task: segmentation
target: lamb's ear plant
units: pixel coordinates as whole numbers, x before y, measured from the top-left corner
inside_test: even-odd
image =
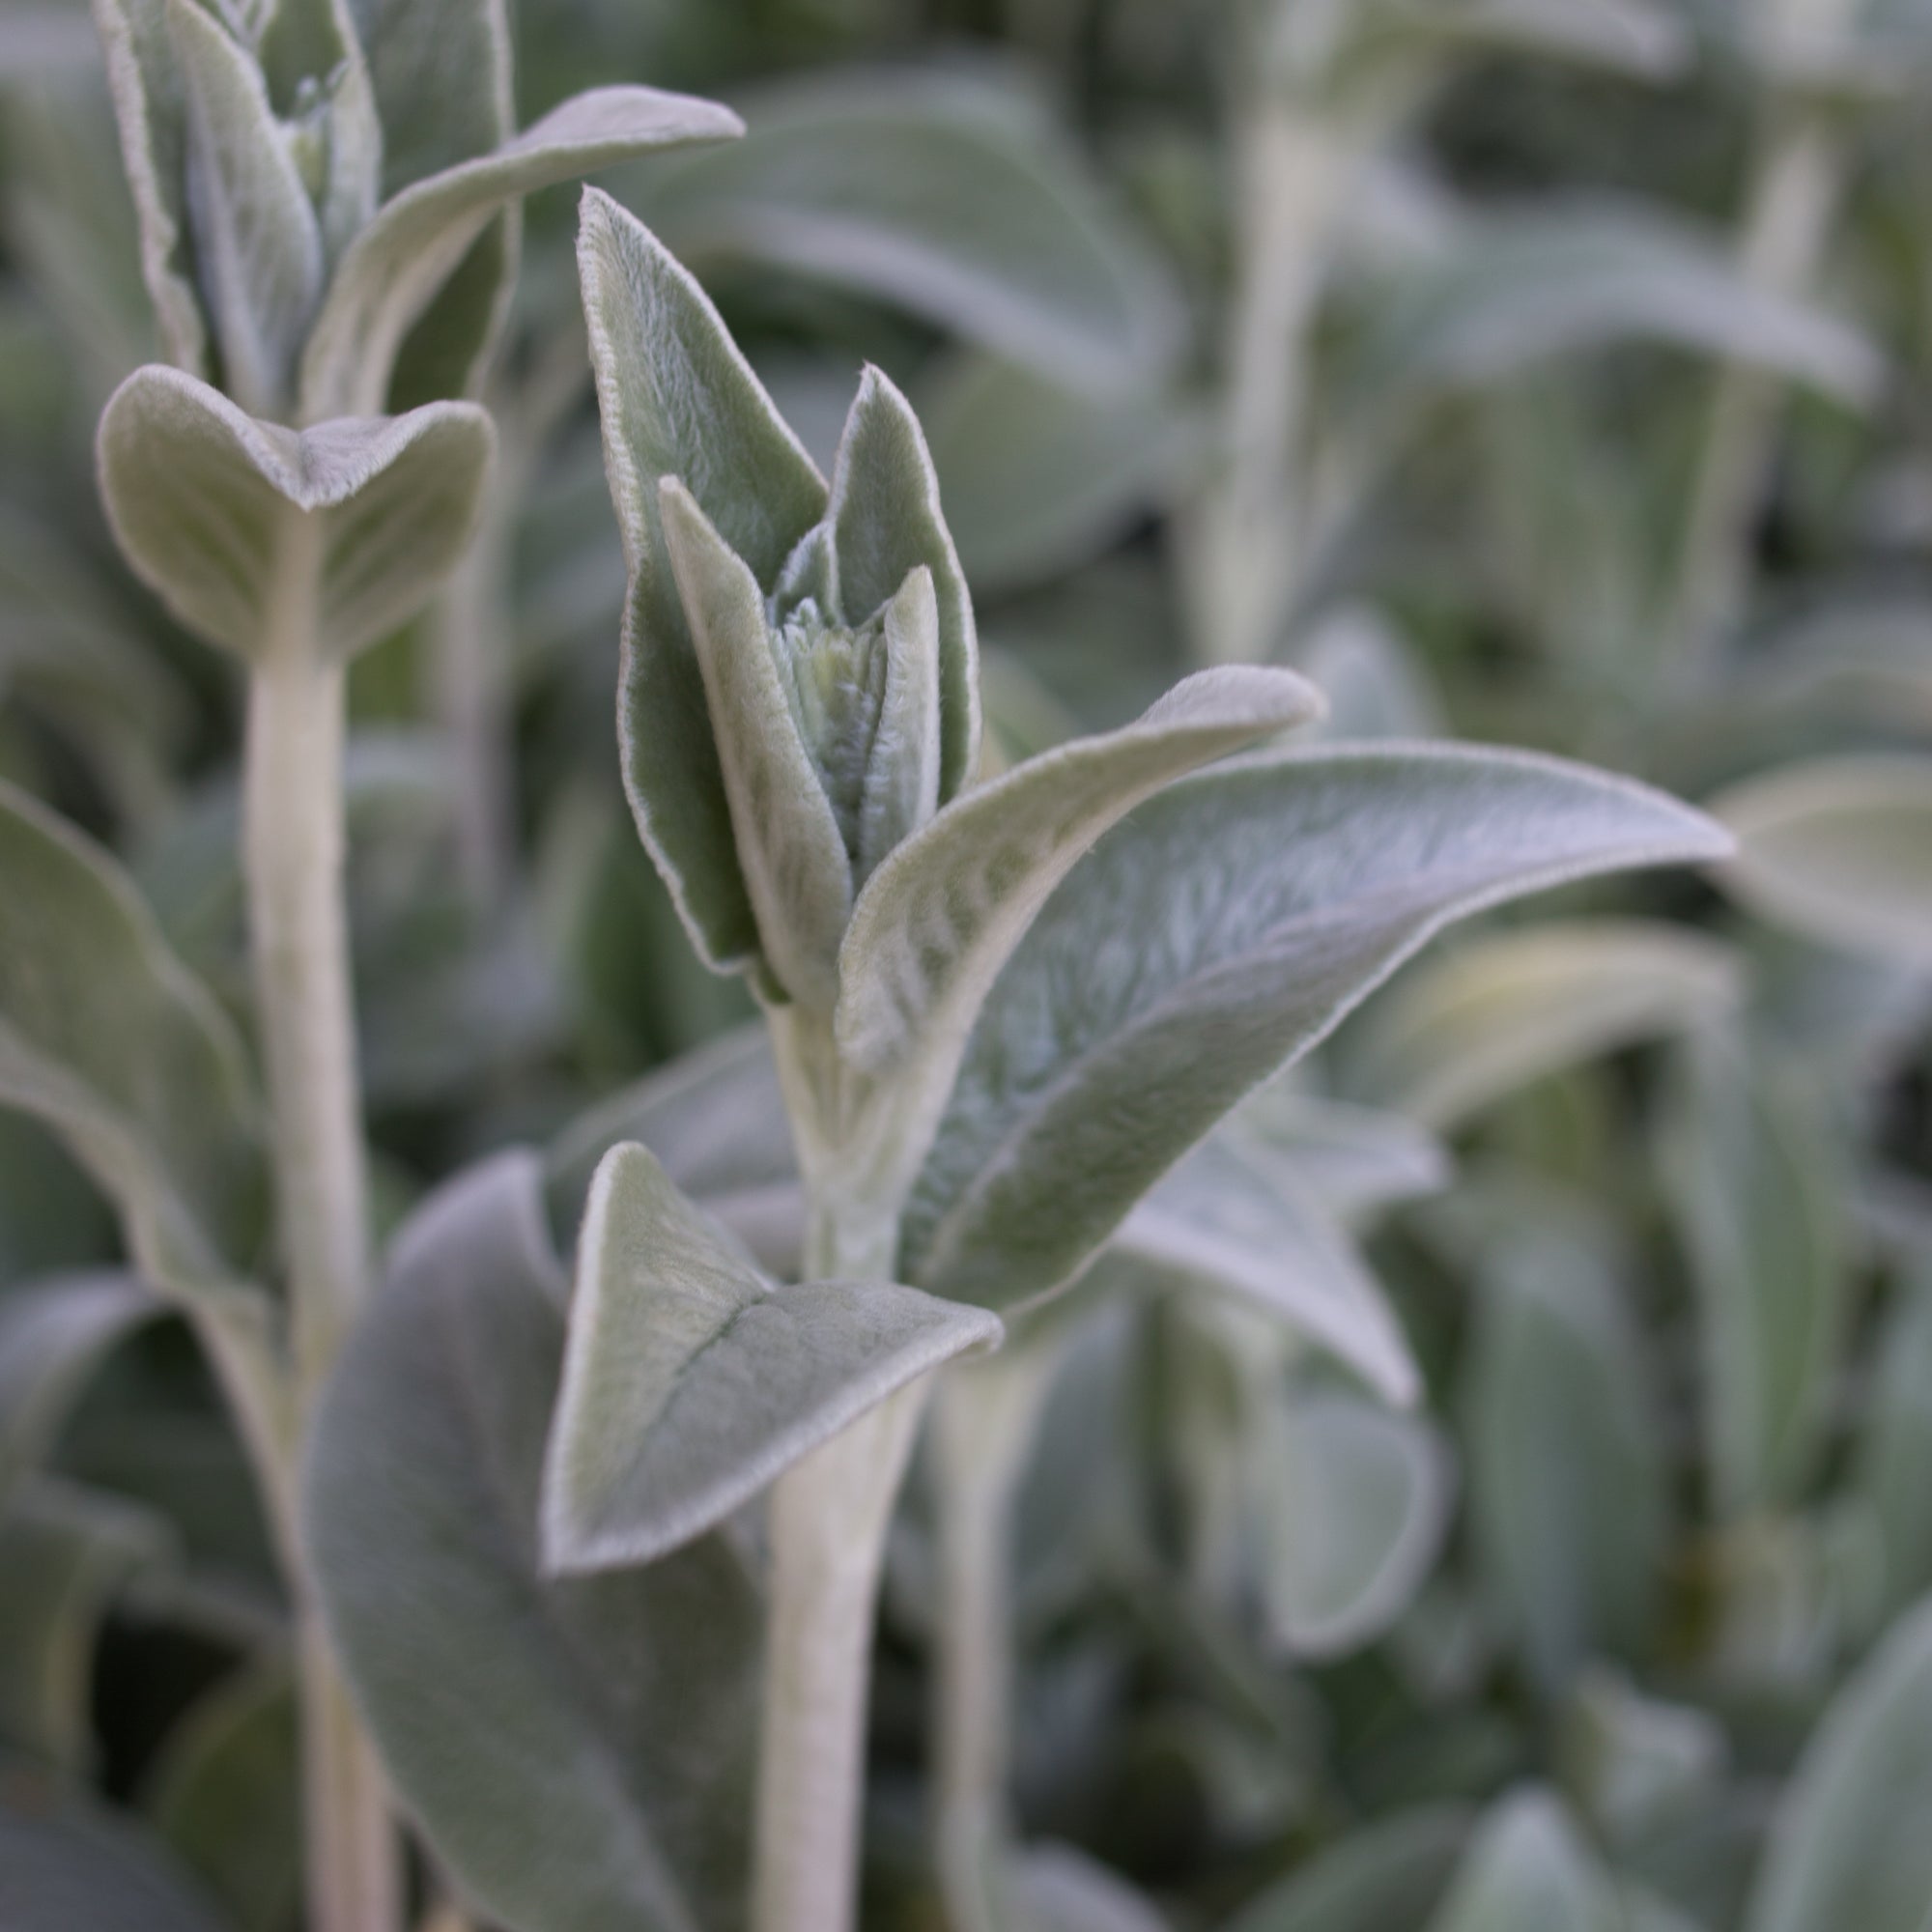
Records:
[[[934,1370],[1000,1341],[1001,1321],[1067,1286],[1146,1196],[1258,1083],[1307,1048],[1444,923],[1507,896],[1617,867],[1719,857],[1726,836],[1672,800],[1580,767],[1512,753],[1428,747],[1243,752],[1319,715],[1319,696],[1290,671],[1232,666],[1189,677],[1136,722],[981,779],[975,622],[917,420],[882,374],[864,374],[828,483],[772,405],[698,285],[639,222],[592,190],[583,203],[580,258],[611,480],[630,570],[618,723],[625,780],[639,826],[705,960],[748,980],[762,1007],[802,1191],[801,1284],[783,1287],[670,1179],[675,1151],[619,1140],[595,1166],[579,1232],[567,1342],[541,1485],[542,1600],[564,1607],[576,1577],[674,1558],[769,1486],[766,1654],[749,1916],[757,1932],[843,1932],[854,1918],[869,1635],[883,1536]],[[411,1642],[372,1604],[429,1627],[373,1577],[399,1550],[357,1545],[374,1425],[352,1360],[324,1425],[311,1495],[338,1633],[404,1795],[480,1903],[532,1928],[574,1924],[567,1879],[507,1882],[477,1832],[476,1794],[421,1734],[431,1704],[396,1668]],[[580,1829],[609,1842],[618,1821],[585,1812]],[[597,1804],[587,1789],[554,1794],[563,1808]]]
[[[259,1120],[244,1061],[213,1004],[170,954],[112,864],[22,797],[4,800],[9,921],[4,1095],[57,1127],[121,1208],[136,1265],[193,1317],[238,1411],[296,1603],[306,1776],[310,1922],[317,1932],[384,1932],[399,1921],[401,1866],[383,1780],[340,1684],[316,1607],[293,1503],[315,1398],[369,1292],[373,1271],[342,884],[344,689],[352,658],[411,617],[455,565],[469,538],[493,447],[489,419],[471,402],[437,399],[384,417],[391,394],[454,398],[470,383],[508,289],[516,200],[531,189],[669,144],[734,133],[736,117],[711,103],[639,88],[609,88],[569,101],[521,135],[509,124],[506,23],[488,0],[437,13],[430,45],[424,11],[299,0],[246,10],[207,9],[193,0],[102,0],[99,13],[150,290],[171,364],[139,369],[113,394],[99,428],[99,481],[111,526],[129,563],[189,631],[242,659],[247,680],[242,843],[267,1111]],[[279,1272],[279,1299],[257,1283]]]

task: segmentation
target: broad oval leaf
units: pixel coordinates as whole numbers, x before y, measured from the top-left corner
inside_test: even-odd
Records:
[[[1500,1801],[1482,1822],[1444,1902],[1428,1926],[1428,1932],[1613,1932],[1608,1888],[1601,1869],[1558,1800],[1539,1787],[1526,1787]]]
[[[741,870],[698,663],[673,578],[661,518],[660,486],[674,475],[763,589],[770,590],[794,548],[826,510],[827,486],[803,446],[782,421],[698,283],[648,231],[606,195],[587,189],[582,201],[578,258],[602,419],[607,469],[629,572],[618,725],[625,784],[641,838],[664,876],[700,955],[718,971],[739,970],[757,954],[758,931]]]
[[[1409,271],[1371,325],[1354,376],[1360,407],[1381,412],[1421,396],[1517,376],[1530,362],[1634,337],[1663,341],[1795,378],[1855,404],[1871,398],[1883,365],[1857,329],[1748,284],[1719,245],[1657,213],[1631,208],[1585,203],[1486,217],[1426,266]]]
[[[134,1823],[51,1784],[43,1784],[0,1758],[0,1922],[14,1932],[232,1932],[167,1853]]]
[[[267,1194],[257,1106],[240,1041],[211,995],[169,952],[149,912],[110,857],[29,797],[0,782],[0,884],[9,911],[0,948],[0,1103],[23,1109],[56,1129],[118,1207],[142,1273],[157,1287],[176,1294],[253,1299],[242,1284],[262,1244]]]
[[[0,1299],[0,1511],[22,1473],[43,1456],[96,1366],[117,1343],[158,1312],[155,1297],[130,1274],[103,1271],[52,1277],[9,1291]]]
[[[1543,1687],[1560,1690],[1596,1654],[1633,1651],[1646,1638],[1657,1597],[1665,1525],[1664,1479],[1644,1363],[1618,1296],[1618,1285],[1590,1245],[1587,1229],[1559,1225],[1513,1236],[1488,1259],[1464,1392],[1469,1500],[1476,1544],[1494,1602]]]
[[[1815,1093],[1734,1040],[1711,1036],[1687,1050],[1664,1143],[1665,1183],[1696,1289],[1704,1384],[1702,1403],[1713,1489],[1720,1509],[1733,1514],[1798,1496],[1821,1453],[1847,1310],[1850,1258],[1839,1149]]]
[[[382,408],[404,338],[502,207],[540,189],[579,178],[638,155],[688,142],[724,139],[743,131],[738,117],[718,103],[643,87],[612,85],[574,97],[492,152],[414,182],[384,206],[358,235],[338,266],[302,356],[300,386],[305,420],[374,413]]]
[[[545,1561],[554,1571],[582,1571],[652,1561],[714,1527],[794,1463],[896,1391],[954,1355],[996,1345],[1004,1332],[997,1319],[889,1283],[819,1280],[775,1290],[678,1192],[644,1147],[630,1143],[611,1150],[593,1181],[582,1233],[563,1381],[544,1476]]]
[[[1868,754],[1818,759],[1752,780],[1723,794],[1711,808],[1739,837],[1739,852],[1719,878],[1747,908],[1827,946],[1869,954],[1920,970],[1932,970],[1932,757]]]
[[[1445,1804],[1414,1810],[1358,1829],[1250,1902],[1222,1928],[1222,1932],[1422,1932],[1428,1916],[1446,1889],[1468,1837],[1471,1816],[1461,1805]]]
[[[1242,1294],[1284,1319],[1308,1340],[1333,1353],[1390,1402],[1413,1403],[1421,1382],[1400,1324],[1352,1244],[1293,1170],[1244,1150],[1229,1135],[1206,1142],[1166,1176],[1129,1214],[1114,1237],[1115,1251]]]
[[[840,954],[837,1032],[841,1052],[858,1067],[921,1089],[913,1107],[936,1115],[984,995],[1038,910],[1096,838],[1162,786],[1203,764],[1319,715],[1321,696],[1293,673],[1254,667],[1229,667],[1186,678],[1130,726],[1050,750],[961,797],[890,857],[860,894]]]
[[[298,432],[253,419],[218,392],[189,376],[156,365],[135,371],[115,393],[101,418],[99,441],[101,491],[117,539],[133,568],[183,622],[210,640],[249,658],[265,648],[284,550],[311,543],[318,547],[317,641],[327,653],[350,655],[397,626],[431,596],[467,549],[476,522],[495,441],[488,415],[471,404],[436,402],[398,418],[344,418]]]
[[[1806,1749],[1771,1828],[1767,1856],[1746,1922],[1748,1932],[1922,1932],[1932,1909],[1932,1840],[1924,1826],[1932,1805],[1932,1600],[1926,1600],[1902,1620],[1837,1696]]]
[[[1406,1608],[1440,1548],[1454,1494],[1451,1464],[1445,1448],[1428,1425],[1343,1393],[1318,1390],[1284,1392],[1275,1420],[1274,1444],[1284,1462],[1257,1530],[1264,1544],[1261,1589],[1276,1635],[1296,1655],[1316,1659],[1341,1656],[1379,1636]]]
[[[615,1917],[652,1932],[737,1932],[744,1923],[750,1786],[755,1746],[760,1605],[741,1553],[718,1537],[642,1571],[546,1581],[537,1565],[539,1477],[564,1347],[557,1262],[544,1223],[540,1163],[518,1151],[457,1178],[418,1209],[393,1248],[390,1278],[355,1335],[321,1406],[307,1474],[307,1529],[324,1606],[352,1685],[400,1796],[477,1913],[516,1932],[605,1932]]]
[[[746,101],[749,136],[730,149],[689,157],[651,183],[647,198],[654,224],[687,257],[736,257],[768,263],[894,301],[945,329],[964,333],[1014,361],[1072,384],[1122,391],[1145,383],[1168,362],[1179,338],[1178,307],[1155,256],[1112,209],[1079,162],[1056,144],[1037,116],[1000,90],[941,75],[901,72],[796,81]]]
[[[1157,1178],[1255,1086],[1310,1047],[1446,923],[1508,898],[1605,870],[1722,857],[1729,839],[1709,820],[1657,792],[1584,767],[1524,754],[1455,747],[1337,748],[1263,757],[1182,781],[1143,807],[1079,865],[1032,926],[986,1000],[909,1212],[902,1272],[936,1292],[1008,1307],[1049,1292],[1070,1278]]]
[[[1371,1019],[1370,1037],[1351,1062],[1351,1071],[1369,1095],[1440,1132],[1520,1087],[1575,1065],[1662,1035],[1688,1030],[1737,1003],[1739,968],[1729,947],[1662,922],[1591,920],[1554,923],[1480,939],[1411,976]]]

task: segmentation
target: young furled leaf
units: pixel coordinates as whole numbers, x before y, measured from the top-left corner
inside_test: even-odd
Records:
[[[495,441],[489,418],[473,404],[435,403],[397,419],[338,419],[300,433],[253,419],[219,392],[178,371],[153,365],[128,376],[103,412],[98,440],[101,490],[116,535],[133,567],[190,629],[245,658],[261,652],[278,614],[275,601],[286,552],[312,544],[318,584],[313,621],[318,650],[335,658],[353,655],[412,614],[461,558],[474,526]]]
[[[819,1281],[777,1289],[736,1253],[680,1195],[641,1145],[613,1148],[597,1170],[579,1244],[578,1276],[562,1386],[545,1473],[544,1536],[547,1561],[554,1570],[577,1571],[648,1562],[715,1526],[798,1459],[942,1361],[999,1343],[998,1320],[889,1283]]]

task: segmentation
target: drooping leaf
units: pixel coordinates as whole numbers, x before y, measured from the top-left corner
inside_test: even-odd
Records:
[[[1440,1909],[1428,1923],[1428,1932],[1614,1932],[1605,1877],[1558,1800],[1539,1787],[1526,1787],[1501,1800],[1483,1820]]]
[[[231,1932],[167,1853],[136,1826],[65,1789],[39,1780],[14,1763],[0,1760],[0,1922],[13,1932]]]
[[[619,724],[626,785],[640,834],[668,885],[701,955],[717,970],[736,970],[756,953],[756,925],[738,860],[697,660],[670,568],[658,499],[663,480],[674,475],[764,590],[771,589],[793,548],[825,512],[827,487],[801,444],[780,417],[698,284],[642,225],[594,189],[583,199],[578,254],[603,422],[607,466],[629,572]]]
[[[251,413],[278,417],[286,412],[298,355],[323,292],[326,267],[322,228],[289,143],[273,113],[261,69],[211,12],[189,0],[166,0],[166,28],[181,76],[186,112],[185,201],[198,285],[208,304],[220,355],[224,384]]]
[[[1439,1549],[1453,1498],[1452,1470],[1445,1448],[1426,1424],[1340,1392],[1314,1390],[1282,1395],[1268,1445],[1281,1459],[1274,1500],[1258,1526],[1264,1542],[1262,1594],[1275,1634],[1294,1655],[1318,1659],[1343,1655],[1378,1637],[1405,1610]]]
[[[1087,386],[1125,392],[1158,372],[1177,345],[1177,307],[1155,257],[1032,112],[984,83],[902,71],[881,87],[878,76],[812,78],[770,90],[746,103],[751,133],[734,147],[683,159],[647,190],[653,222],[681,254],[753,259],[884,298],[1041,373]]]
[[[178,1295],[217,1294],[229,1305],[251,1295],[241,1284],[260,1246],[266,1193],[256,1105],[239,1040],[210,995],[167,950],[148,911],[112,860],[37,802],[0,783],[0,882],[9,911],[0,948],[0,1102],[23,1109],[56,1129],[120,1209],[139,1269],[154,1285]]]
[[[1911,1611],[1853,1677],[1828,1711],[1782,1797],[1746,1922],[1748,1932],[1825,1932],[1825,1928],[1858,1927],[1860,1932],[1921,1932],[1932,1910],[1932,1844],[1923,1824],[1932,1806],[1932,1600]]]
[[[1350,1241],[1291,1169],[1256,1158],[1229,1135],[1209,1140],[1179,1163],[1129,1214],[1114,1237],[1121,1253],[1237,1293],[1282,1317],[1303,1337],[1336,1355],[1388,1401],[1405,1404],[1415,1400],[1420,1380],[1399,1322]]]
[[[1037,913],[1095,839],[1168,781],[1237,749],[1306,721],[1320,709],[1319,694],[1292,672],[1230,666],[1185,679],[1131,726],[1055,749],[961,797],[892,855],[860,894],[840,954],[837,1030],[841,1052],[856,1065],[875,1075],[887,1069],[916,1096],[913,1116],[936,1117],[982,999]]]
[[[1690,1028],[1736,1004],[1738,963],[1723,944],[1660,922],[1591,920],[1545,925],[1474,941],[1410,977],[1374,1018],[1370,1037],[1353,1063],[1353,1072],[1372,1097],[1440,1131],[1452,1126],[1515,1089],[1561,1069],[1658,1036]]]
[[[1696,1287],[1704,1384],[1702,1397],[1713,1487],[1719,1506],[1730,1514],[1797,1494],[1820,1452],[1846,1312],[1848,1251],[1837,1147],[1815,1094],[1748,1058],[1737,1042],[1713,1037],[1685,1054],[1675,1114],[1663,1148],[1666,1184]]]
[[[976,774],[980,727],[977,634],[967,583],[939,501],[939,484],[920,423],[903,396],[877,368],[867,366],[850,411],[835,462],[828,511],[836,561],[838,600],[846,622],[856,624],[889,605],[914,570],[930,572],[938,620],[941,743],[939,803],[950,801]]]
[[[271,1661],[244,1669],[203,1696],[171,1733],[145,1789],[144,1808],[160,1837],[224,1911],[235,1932],[283,1932],[298,1913],[302,1877],[298,1718],[287,1662]]]
[[[718,103],[643,87],[612,85],[574,97],[493,151],[413,183],[379,209],[339,264],[302,356],[300,388],[306,419],[372,413],[382,409],[403,339],[502,207],[545,187],[568,182],[642,154],[689,142],[725,139],[741,131],[739,118]]]
[[[0,1748],[81,1776],[93,1769],[92,1694],[96,1645],[104,1612],[134,1573],[167,1553],[167,1525],[149,1511],[52,1478],[36,1478],[19,1485],[0,1523],[0,1573],[8,1581],[0,1596]]]
[[[1066,1281],[1160,1175],[1255,1086],[1312,1045],[1445,923],[1501,900],[1599,871],[1722,856],[1728,841],[1709,821],[1659,794],[1585,768],[1521,754],[1448,748],[1336,749],[1261,758],[1183,781],[1143,807],[1077,867],[1019,945],[983,1009],[908,1216],[902,1272],[937,1292],[1009,1307]]]
[[[100,422],[99,448],[102,493],[115,532],[132,566],[183,621],[213,641],[249,658],[265,647],[282,555],[290,545],[315,544],[319,549],[318,646],[328,653],[351,655],[399,624],[426,601],[461,557],[474,527],[495,441],[488,415],[468,403],[434,403],[399,418],[337,419],[299,433],[252,419],[217,391],[180,372],[153,365],[132,374],[111,399]]]
[[[1738,836],[1740,852],[1718,876],[1745,906],[1815,941],[1922,970],[1932,968],[1932,757],[1864,754],[1816,759],[1747,781],[1719,798],[1713,809]]]
[[[43,1455],[95,1367],[117,1343],[156,1312],[156,1298],[128,1274],[104,1271],[57,1276],[10,1291],[0,1298],[0,1511],[23,1473]]]
[[[1161,499],[1184,447],[1180,425],[1161,395],[1149,389],[1094,396],[997,357],[962,356],[925,401],[923,415],[954,536],[969,579],[981,595],[1045,582],[1100,553]]]
[[[998,1320],[887,1282],[815,1281],[776,1290],[680,1196],[643,1147],[629,1143],[608,1153],[593,1182],[580,1243],[569,1345],[545,1477],[545,1560],[555,1571],[578,1571],[649,1562],[717,1525],[794,1462],[908,1383],[961,1352],[996,1345],[1003,1333]]]
[[[1383,1822],[1362,1826],[1250,1902],[1223,1928],[1223,1932],[1421,1932],[1428,1916],[1446,1889],[1468,1835],[1470,1816],[1462,1806],[1446,1804],[1408,1811]]]
[[[1292,1074],[1258,1091],[1232,1113],[1228,1127],[1239,1140],[1286,1162],[1325,1210],[1350,1224],[1399,1201],[1434,1194],[1446,1184],[1452,1172],[1449,1155],[1439,1141],[1401,1115],[1297,1091]]]
[[[1487,216],[1426,266],[1409,271],[1371,326],[1354,377],[1362,406],[1383,412],[1405,399],[1517,377],[1531,362],[1634,338],[1658,340],[1799,379],[1851,403],[1869,399],[1882,365],[1856,328],[1748,284],[1718,245],[1650,211],[1589,203]]]
[[[1470,1505],[1478,1548],[1492,1598],[1545,1689],[1562,1689],[1593,1656],[1629,1651],[1644,1642],[1655,1606],[1662,1560],[1665,1499],[1651,1397],[1635,1338],[1618,1299],[1618,1284],[1590,1243],[1588,1228],[1560,1224],[1512,1236],[1488,1261],[1464,1395]]]
[[[741,1554],[718,1537],[646,1569],[578,1580],[545,1580],[538,1572],[537,1526],[542,1462],[564,1348],[557,1262],[544,1223],[541,1168],[533,1155],[513,1151],[459,1177],[418,1209],[393,1250],[389,1279],[352,1343],[322,1407],[308,1471],[307,1522],[325,1609],[355,1691],[400,1796],[477,1913],[520,1932],[604,1932],[615,1915],[652,1932],[737,1932],[744,1922],[749,1787],[755,1740],[760,1605]]]

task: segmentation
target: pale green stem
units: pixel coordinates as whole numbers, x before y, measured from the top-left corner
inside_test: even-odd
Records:
[[[1017,1343],[982,1364],[951,1369],[941,1379],[934,1406],[932,1445],[939,1548],[938,1647],[934,1720],[936,1763],[933,1828],[942,1888],[954,1932],[1008,1932],[998,1871],[1009,1833],[1007,1804],[1012,1690],[1010,1554],[1013,1502],[1060,1353],[1051,1342]]]
[[[1750,578],[1751,531],[1763,498],[1786,392],[1785,380],[1771,372],[1733,361],[1719,378],[1690,506],[1665,634],[1673,642],[1682,666],[1695,667],[1742,615]],[[1800,299],[1812,288],[1845,182],[1848,159],[1845,135],[1817,108],[1803,102],[1788,104],[1776,116],[1752,185],[1739,249],[1739,271],[1751,286],[1783,298]],[[1848,12],[1847,0],[1786,0],[1793,29],[1822,35],[1834,30]]]
[[[320,645],[315,624],[322,555],[320,519],[290,510],[279,525],[277,566],[267,632],[251,669],[244,778],[244,853],[258,1009],[267,1069],[280,1229],[291,1306],[296,1431],[299,1432],[369,1288],[371,1268],[343,877],[345,668]],[[298,1622],[310,1932],[389,1932],[401,1922],[400,1865],[381,1770],[353,1715],[324,1634],[308,1579],[293,1577]]]

